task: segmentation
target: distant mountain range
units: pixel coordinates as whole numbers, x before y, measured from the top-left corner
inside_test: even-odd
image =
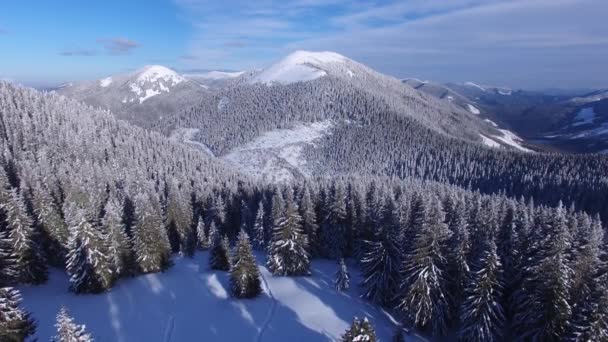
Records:
[[[608,147],[608,90],[598,90],[584,94],[562,92],[558,95],[534,91],[516,90],[505,88],[480,86],[470,82],[462,84],[422,82],[416,79],[405,79],[403,82],[419,90],[442,100],[450,102],[510,129],[526,140],[544,149],[578,153],[594,152],[607,153]]]

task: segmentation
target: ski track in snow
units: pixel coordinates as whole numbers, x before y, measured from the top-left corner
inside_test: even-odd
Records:
[[[164,335],[163,341],[166,342],[171,342],[171,337],[173,332],[175,321],[175,317],[174,315],[170,315],[167,321],[164,333],[163,335]]]
[[[263,337],[264,333],[271,322],[273,318],[276,311],[276,308],[278,304],[277,300],[274,296],[266,278],[264,274],[267,268],[260,268],[260,275],[264,284],[266,291],[268,295],[272,300],[272,304],[267,316],[259,330],[257,335],[254,341],[261,342]]]

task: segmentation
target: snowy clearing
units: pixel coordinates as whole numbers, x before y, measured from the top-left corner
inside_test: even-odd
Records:
[[[287,84],[303,81],[310,81],[326,75],[328,73],[318,68],[324,65],[334,63],[340,63],[346,60],[344,56],[331,52],[318,52],[296,51],[277,63],[264,70],[252,79],[252,83],[263,83],[269,85],[274,83]]]
[[[480,114],[480,110],[474,106],[470,104],[467,104],[467,107],[469,111],[473,114],[478,115]]]
[[[571,126],[579,126],[588,124],[592,124],[594,122],[596,115],[593,108],[591,107],[587,107],[589,108],[583,108],[578,112],[574,118],[574,123],[571,124]]]
[[[334,125],[330,120],[326,120],[310,124],[300,124],[290,129],[282,129],[266,132],[251,142],[237,148],[225,155],[223,159],[237,167],[241,171],[265,179],[279,182],[289,180],[299,176],[310,176],[310,171],[307,167],[307,163],[301,154],[306,145],[314,145],[314,141],[328,134]]]
[[[96,341],[115,341],[119,342],[140,341],[336,341],[350,324],[354,316],[368,317],[374,325],[380,340],[389,342],[394,331],[394,320],[386,313],[361,299],[357,284],[361,278],[354,265],[350,266],[352,276],[351,289],[344,292],[337,292],[332,285],[337,266],[335,262],[324,260],[313,260],[313,274],[309,277],[273,277],[265,267],[261,267],[263,292],[256,300],[241,300],[230,298],[228,273],[208,270],[207,252],[196,254],[193,259],[176,257],[174,266],[164,273],[143,275],[135,278],[122,280],[109,292],[97,295],[76,295],[68,292],[68,277],[62,272],[52,269],[48,284],[36,287],[21,287],[24,305],[38,321],[38,339],[48,341],[55,333],[55,316],[62,305],[66,305],[77,322],[85,325]],[[257,257],[259,263],[265,259],[260,253]]]
[[[184,143],[191,145],[207,154],[212,157],[215,157],[214,153],[210,150],[208,146],[196,140],[196,136],[200,131],[199,129],[191,128],[179,128],[171,131],[170,139],[176,141]]]
[[[498,127],[498,125],[494,122],[493,121],[488,119],[484,119],[484,121],[490,124],[494,127]]]
[[[185,74],[184,77],[190,77],[203,79],[214,80],[218,80],[234,78],[238,77],[244,74],[246,72],[244,71],[233,72],[215,71],[208,71],[210,72],[203,73],[189,74]]]
[[[486,89],[479,85],[472,82],[465,82],[464,85],[467,86],[474,87],[480,89],[480,90],[485,92],[486,90]]]
[[[499,148],[502,146],[494,140],[482,134],[480,134],[480,136],[484,145],[495,148]]]
[[[504,129],[499,129],[499,131],[504,135],[502,136],[495,135],[492,137],[501,141],[507,145],[511,146],[521,151],[526,152],[535,152],[531,150],[524,147],[520,144],[523,140],[511,131]]]

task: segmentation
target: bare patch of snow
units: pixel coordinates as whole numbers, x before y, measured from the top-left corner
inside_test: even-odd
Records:
[[[226,97],[222,97],[218,102],[217,106],[218,110],[222,111],[223,110],[227,107],[230,102],[230,100]]]
[[[269,85],[274,83],[287,84],[303,81],[310,81],[324,76],[327,74],[324,70],[320,69],[321,66],[334,63],[343,63],[347,58],[334,52],[318,52],[296,51],[277,63],[266,69],[252,79],[252,83],[263,83]]]
[[[222,158],[242,171],[257,177],[278,182],[287,181],[297,177],[307,177],[311,174],[306,161],[302,156],[303,149],[308,145],[313,145],[316,140],[328,134],[334,124],[329,120],[308,124],[300,124],[290,129],[280,129],[267,132],[250,142],[231,151]]]
[[[502,146],[494,140],[482,134],[480,134],[480,136],[484,145],[495,148],[499,148]]]
[[[595,113],[593,108],[591,107],[587,107],[589,108],[583,108],[578,112],[574,118],[575,122],[570,125],[574,127],[593,123],[595,119],[596,113]]]
[[[105,88],[111,85],[113,81],[112,77],[106,77],[108,78],[101,79],[99,82],[100,86]]]
[[[205,73],[189,74],[185,74],[184,77],[194,77],[202,79],[217,80],[227,79],[239,77],[245,73],[245,71],[232,72],[216,71],[210,71]]]
[[[467,107],[469,111],[473,114],[478,115],[480,114],[480,110],[474,106],[470,104],[467,104]]]
[[[485,92],[486,90],[486,89],[479,85],[472,82],[465,82],[464,85],[467,86],[474,87],[479,89]]]
[[[505,96],[509,96],[512,95],[512,91],[509,89],[498,89],[498,93],[501,95]]]
[[[494,122],[493,121],[488,119],[484,119],[484,121],[490,124],[494,127],[498,127],[498,125]]]
[[[521,151],[526,152],[535,152],[531,150],[526,148],[521,145],[522,139],[512,132],[508,130],[504,129],[499,129],[499,131],[504,135],[500,136],[494,136],[492,137],[501,141],[507,145],[511,146]]]
[[[140,104],[144,102],[146,100],[161,93],[162,92],[152,89],[146,89],[145,94],[145,95],[139,98],[139,102]]]

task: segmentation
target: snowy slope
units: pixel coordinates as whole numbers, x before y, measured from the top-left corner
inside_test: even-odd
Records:
[[[287,84],[302,81],[310,81],[327,75],[326,68],[332,64],[336,64],[343,63],[349,59],[334,52],[320,52],[296,51],[277,63],[259,73],[252,78],[251,83],[263,83],[269,85],[274,83]],[[345,70],[350,77],[354,76],[353,71]]]
[[[110,292],[98,295],[75,295],[68,292],[67,276],[54,269],[48,283],[39,287],[23,287],[24,306],[31,311],[38,322],[38,336],[41,341],[47,341],[55,334],[53,326],[55,317],[61,305],[66,305],[78,322],[86,325],[97,341],[129,342],[134,341],[165,342],[176,341],[336,341],[352,321],[353,316],[368,317],[375,326],[379,338],[383,341],[389,341],[394,331],[394,321],[389,315],[359,298],[358,284],[360,277],[351,265],[352,288],[342,294],[333,289],[333,279],[337,264],[328,260],[313,261],[313,275],[309,277],[273,277],[265,267],[261,267],[264,293],[255,300],[238,300],[230,297],[228,273],[208,270],[207,253],[197,253],[193,259],[176,258],[174,267],[162,274],[150,274],[120,281]],[[258,254],[258,261],[263,261],[264,257]]]
[[[234,78],[238,77],[244,74],[244,71],[231,72],[219,71],[210,71],[208,72],[200,73],[184,74],[184,77],[189,78],[199,79],[218,80]]]
[[[309,176],[310,172],[305,159],[302,155],[303,149],[308,145],[313,145],[316,140],[330,133],[331,129],[334,125],[330,120],[326,120],[309,124],[301,124],[289,129],[279,129],[264,133],[253,141],[235,149],[222,158],[242,172],[269,181],[279,182],[291,180],[300,176]]]

